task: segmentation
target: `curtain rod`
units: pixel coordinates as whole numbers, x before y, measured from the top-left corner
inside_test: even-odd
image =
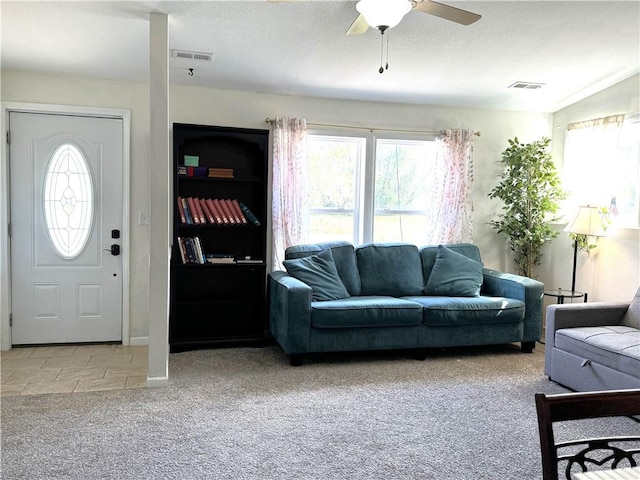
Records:
[[[307,125],[312,127],[339,128],[362,130],[373,132],[376,131],[392,132],[413,133],[438,134],[444,130],[419,130],[397,129],[376,128],[364,127],[342,125],[313,123],[307,122]],[[271,125],[274,123],[274,119],[267,117],[264,122]],[[473,131],[474,136],[481,136],[481,131]]]

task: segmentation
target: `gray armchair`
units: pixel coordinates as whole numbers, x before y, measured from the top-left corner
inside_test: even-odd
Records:
[[[551,305],[547,307],[545,357],[545,373],[550,379],[577,391],[585,391],[640,388],[640,288],[631,302],[603,302]]]

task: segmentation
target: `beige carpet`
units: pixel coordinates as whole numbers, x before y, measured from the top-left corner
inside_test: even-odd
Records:
[[[543,376],[543,347],[538,345],[534,354],[522,354],[516,345],[431,352],[425,361],[413,360],[409,354],[394,352],[313,356],[301,367],[293,369],[277,347],[253,349],[223,349],[180,353],[170,355],[170,387],[122,391],[11,397],[2,400],[2,478],[11,479],[431,479],[479,480],[540,479],[539,445],[533,396],[535,392],[557,393],[567,391]],[[637,422],[599,423],[598,428],[636,431]],[[579,435],[594,425],[571,425],[560,434]]]

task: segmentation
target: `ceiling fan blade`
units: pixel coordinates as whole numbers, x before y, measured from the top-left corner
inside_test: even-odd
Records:
[[[353,22],[348,29],[344,35],[359,35],[365,33],[369,27],[369,26],[365,19],[363,15],[360,14]]]
[[[430,0],[425,0],[420,3],[416,4],[415,9],[420,11],[426,13],[451,21],[464,25],[469,25],[477,21],[481,18],[481,15]]]

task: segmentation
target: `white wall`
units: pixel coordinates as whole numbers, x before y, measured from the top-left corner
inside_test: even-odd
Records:
[[[522,141],[529,142],[552,134],[552,114],[512,112],[414,105],[347,101],[218,90],[211,88],[172,86],[170,93],[171,103],[170,110],[171,122],[204,124],[266,129],[265,118],[279,116],[300,116],[312,123],[347,125],[383,129],[434,130],[448,128],[467,128],[482,132],[475,138],[474,155],[474,199],[475,205],[474,240],[479,246],[486,266],[502,270],[511,268],[506,245],[486,224],[501,210],[499,201],[488,199],[487,194],[497,181],[500,155],[507,146],[507,139],[517,136]],[[145,84],[62,76],[52,76],[14,71],[1,71],[1,101],[97,106],[131,109],[131,283],[130,330],[132,338],[148,336],[149,296],[149,227],[138,225],[138,212],[149,212],[149,85]]]
[[[640,284],[640,229],[621,229],[614,226],[608,230],[608,236],[597,240],[597,248],[588,255],[582,252],[578,253],[576,289],[588,293],[590,301],[630,301]],[[636,75],[553,114],[553,158],[561,172],[563,158],[565,126],[569,123],[597,118],[620,113],[628,114],[640,112],[640,75]],[[546,247],[542,264],[539,270],[539,278],[550,288],[570,288],[573,257],[573,247],[567,233],[561,231],[559,237]],[[560,231],[564,225],[557,226]]]

